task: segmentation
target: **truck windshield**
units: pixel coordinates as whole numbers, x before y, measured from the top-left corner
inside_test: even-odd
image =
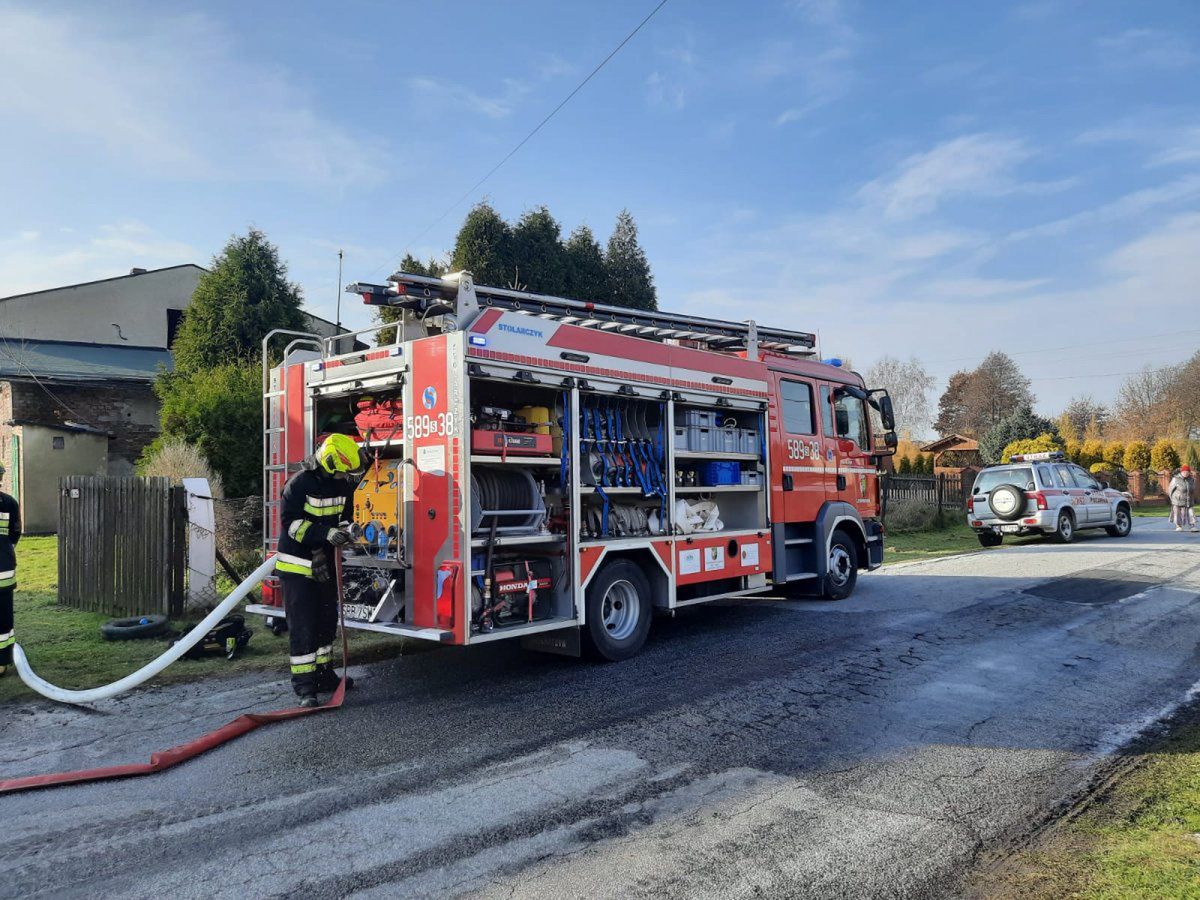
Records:
[[[1002,484],[1011,484],[1023,489],[1033,490],[1035,487],[1032,468],[1024,467],[981,471],[978,475],[972,493],[986,493]]]

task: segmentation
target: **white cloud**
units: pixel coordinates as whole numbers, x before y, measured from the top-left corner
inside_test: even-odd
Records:
[[[6,4],[0,8],[0,55],[5,65],[5,89],[0,98],[0,128],[90,150],[102,149],[116,164],[159,177],[231,181],[275,181],[333,187],[380,182],[386,174],[382,149],[363,135],[346,136],[342,128],[322,114],[290,73],[254,62],[252,56],[237,54],[236,41],[204,15],[143,14],[134,29],[107,28],[93,12],[77,14]]]
[[[1188,66],[1196,61],[1196,55],[1187,42],[1178,34],[1154,29],[1139,28],[1127,30],[1118,34],[1097,39],[1096,44],[1098,50],[1108,63],[1117,66],[1143,66],[1157,68],[1179,68]]]
[[[1200,175],[1189,175],[1165,184],[1132,192],[1099,206],[1048,222],[1013,232],[1006,240],[1014,241],[1061,236],[1080,228],[1130,220],[1156,208],[1200,199]]]
[[[69,234],[56,237],[43,236],[35,232],[23,232],[7,237],[0,236],[0,297],[127,274],[132,267],[152,268],[189,263],[207,265],[209,254],[202,254],[189,244],[157,233],[140,221],[125,221],[102,226],[88,236]]]
[[[495,96],[485,96],[460,85],[427,76],[420,76],[409,79],[408,84],[416,99],[422,103],[427,111],[438,113],[456,110],[464,110],[495,120],[506,118],[512,114],[521,98],[528,94],[530,87],[527,83],[512,78],[500,80],[503,90]]]
[[[1031,152],[1021,140],[997,135],[983,133],[959,137],[941,144],[926,152],[912,155],[901,163],[896,172],[867,184],[859,192],[859,197],[891,218],[902,219],[931,212],[948,199],[968,195],[999,195],[1023,188],[1012,178],[1012,169],[1031,156]]]

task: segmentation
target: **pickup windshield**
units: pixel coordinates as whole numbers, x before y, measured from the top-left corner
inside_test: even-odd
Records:
[[[987,493],[1001,484],[1012,484],[1022,489],[1034,490],[1035,487],[1032,468],[1011,468],[981,471],[977,477],[973,490],[974,494]]]

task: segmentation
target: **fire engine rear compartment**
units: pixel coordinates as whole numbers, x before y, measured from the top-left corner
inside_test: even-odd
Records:
[[[344,354],[325,352],[320,360],[292,361],[272,372],[269,380],[267,464],[283,471],[268,479],[267,518],[284,476],[326,434],[337,430],[359,439],[368,467],[355,495],[354,542],[342,557],[346,626],[456,644],[540,635],[589,625],[620,633],[630,585],[607,586],[614,571],[636,569],[631,586],[661,610],[768,588],[773,560],[769,479],[771,464],[765,366],[744,359],[572,327],[555,328],[525,313],[488,309],[469,328],[405,339],[403,328],[394,347]],[[278,595],[269,585],[254,612],[279,616]]]

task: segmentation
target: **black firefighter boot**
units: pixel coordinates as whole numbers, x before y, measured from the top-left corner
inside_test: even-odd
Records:
[[[324,693],[333,692],[337,687],[341,679],[331,664],[319,664],[317,672],[317,691]],[[347,692],[354,688],[354,679],[347,675],[345,679]]]

